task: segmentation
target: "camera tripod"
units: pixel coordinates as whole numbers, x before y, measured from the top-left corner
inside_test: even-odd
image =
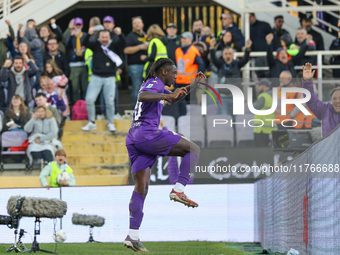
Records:
[[[29,253],[39,251],[47,253],[56,254],[57,254],[56,252],[48,251],[49,250],[40,249],[39,243],[37,241],[37,235],[40,235],[40,222],[41,222],[39,217],[36,217],[34,231],[34,240],[32,244],[32,246],[30,250],[26,250],[25,253]]]
[[[99,242],[94,240],[93,235],[93,226],[90,226],[89,231],[89,236],[90,234],[89,239],[87,242],[88,243],[101,243]]]
[[[18,231],[16,228],[14,232],[15,236],[15,244],[11,245],[7,250],[6,252],[10,252],[14,250],[16,252],[23,252],[27,251],[27,249],[23,243],[22,243],[21,239],[24,235],[24,233],[27,233],[23,230],[25,229],[20,229],[18,241],[16,241],[17,233],[18,235]],[[22,250],[22,251],[19,249],[18,244]]]

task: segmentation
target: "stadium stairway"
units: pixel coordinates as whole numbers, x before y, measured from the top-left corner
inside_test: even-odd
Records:
[[[125,138],[131,124],[131,119],[114,120],[117,131],[114,133],[107,131],[107,124],[106,120],[100,120],[96,121],[97,129],[89,132],[81,131],[81,127],[87,124],[87,121],[67,121],[64,128],[64,133],[62,139],[63,146],[67,154],[67,162],[73,168],[77,186],[92,186],[115,185],[124,185],[128,183],[129,173],[129,159],[127,150],[125,146]]]
[[[120,185],[128,184],[129,174],[129,159],[127,150],[125,144],[125,137],[131,125],[131,119],[127,118],[120,120],[114,120],[117,131],[114,133],[107,131],[107,124],[106,120],[96,120],[97,130],[86,132],[81,130],[81,127],[87,124],[87,121],[67,121],[64,127],[64,131],[62,139],[63,146],[67,154],[67,162],[73,170],[76,182],[76,186],[97,186]],[[0,172],[0,188],[40,188],[41,184],[39,178],[40,170],[27,171],[23,170],[11,170]]]

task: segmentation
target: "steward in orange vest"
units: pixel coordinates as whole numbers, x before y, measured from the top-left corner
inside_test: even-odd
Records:
[[[193,35],[189,32],[184,32],[181,36],[181,47],[177,48],[175,52],[177,69],[177,78],[175,87],[177,88],[185,86],[191,83],[194,79],[199,71],[205,72],[205,65],[202,59],[199,51],[196,47],[192,45]],[[185,100],[182,100],[178,102],[179,104],[179,116],[186,115],[186,105]],[[186,100],[190,100],[190,93],[186,98]]]

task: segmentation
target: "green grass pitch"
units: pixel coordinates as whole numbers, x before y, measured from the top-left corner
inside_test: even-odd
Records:
[[[227,248],[225,243],[221,242],[211,242],[189,241],[187,242],[143,242],[143,244],[150,252],[145,254],[170,255],[242,255],[246,253]],[[57,248],[57,253],[61,255],[107,255],[134,254],[135,252],[123,246],[123,243],[58,243]],[[42,243],[39,248],[51,251],[55,250],[55,243]],[[0,254],[10,254],[5,252],[9,248],[10,244],[0,244]],[[32,246],[25,243],[25,244],[28,249]],[[36,254],[46,254],[48,253],[38,252]],[[15,253],[13,250],[11,253]]]

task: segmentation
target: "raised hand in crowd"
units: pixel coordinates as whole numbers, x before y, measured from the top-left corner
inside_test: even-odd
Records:
[[[22,54],[22,56],[24,60],[24,61],[26,64],[29,60],[29,58],[27,54]]]
[[[23,26],[23,24],[21,23],[19,23],[18,28],[18,30],[21,30]]]
[[[21,38],[25,36],[25,30],[20,30],[19,35]]]
[[[268,35],[267,33],[266,40],[268,45],[270,45],[271,44],[274,37],[273,33],[269,33]]]
[[[5,60],[7,61],[5,61],[3,66],[6,68],[12,67],[11,66],[12,64],[12,60],[8,59]]]
[[[91,35],[95,32],[95,27],[90,27],[88,31],[88,34]]]
[[[308,81],[310,81],[314,76],[315,71],[316,70],[312,71],[312,64],[310,63],[306,63],[306,64],[302,66],[303,70],[303,80]]]
[[[68,28],[72,29],[74,26],[74,19],[75,18],[71,19],[69,23]]]
[[[216,44],[216,38],[211,38],[210,43],[210,48],[214,48]]]
[[[11,34],[9,33],[6,34],[7,37],[11,37]]]
[[[11,26],[11,24],[10,20],[6,19],[8,20],[5,20],[5,23],[9,26]]]
[[[117,35],[119,35],[123,32],[122,31],[120,27],[116,27],[115,26],[114,31]]]
[[[39,113],[37,112],[32,112],[31,114],[31,118],[37,119],[39,117]]]
[[[246,42],[246,47],[249,51],[250,50],[252,45],[252,42],[249,38]]]

